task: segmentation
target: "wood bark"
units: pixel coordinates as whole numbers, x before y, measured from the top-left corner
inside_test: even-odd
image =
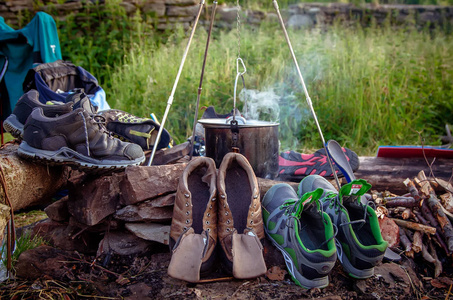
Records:
[[[429,226],[417,223],[399,219],[393,218],[391,219],[398,225],[405,228],[413,230],[421,231],[427,234],[434,235],[436,232],[436,228]]]
[[[429,197],[428,202],[429,207],[439,223],[443,231],[444,235],[446,239],[448,249],[450,253],[453,252],[453,227],[450,221],[445,214],[438,199],[436,194],[423,171],[421,171],[417,177],[420,181],[420,185],[424,191],[425,195]]]
[[[11,203],[13,210],[16,211],[32,206],[51,203],[52,197],[58,191],[64,187],[68,179],[69,171],[69,167],[50,166],[41,163],[37,163],[20,158],[17,154],[18,144],[5,144],[0,149],[0,167],[5,175],[6,187]],[[0,184],[0,203],[5,204],[5,192]]]
[[[399,195],[406,193],[406,189],[401,183],[407,178],[414,178],[422,170],[429,174],[430,170],[426,162],[423,158],[392,158],[370,157],[359,157],[359,169],[354,173],[357,178],[362,178],[371,184],[375,190],[387,190]],[[453,163],[453,159],[436,159],[434,163],[431,167],[436,178],[439,178],[448,181],[452,175]]]

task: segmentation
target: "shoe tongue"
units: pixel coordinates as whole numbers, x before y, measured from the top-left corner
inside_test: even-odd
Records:
[[[341,187],[339,194],[342,199],[355,199],[356,201],[360,201],[360,196],[362,196],[371,188],[371,184],[367,183],[366,180],[362,179],[356,179],[345,185]]]
[[[87,96],[83,93],[79,94],[72,94],[70,95],[66,98],[67,102],[69,99],[67,98],[69,98],[74,102],[73,109],[83,108],[86,111],[91,114],[95,114],[96,113],[96,109],[95,108],[92,104],[88,96]]]
[[[318,210],[320,209],[320,205],[319,200],[324,192],[324,190],[320,188],[319,188],[315,190],[314,191],[305,193],[301,198],[295,205],[296,205],[295,210],[295,217],[300,218],[303,211],[303,210],[307,210],[312,209]]]

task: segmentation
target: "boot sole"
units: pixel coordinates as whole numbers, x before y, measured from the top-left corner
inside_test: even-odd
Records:
[[[125,168],[128,166],[140,165],[145,160],[145,156],[144,156],[132,161],[127,161],[99,160],[83,155],[67,147],[63,147],[56,151],[41,150],[30,146],[23,140],[17,151],[19,155],[24,158],[51,164],[52,165],[63,165],[72,164],[77,166],[84,170],[101,169],[120,169]]]
[[[4,121],[3,125],[4,129],[8,132],[15,138],[22,138],[24,125],[19,122],[16,116],[12,114]]]

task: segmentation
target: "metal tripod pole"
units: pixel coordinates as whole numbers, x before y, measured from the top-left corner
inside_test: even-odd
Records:
[[[280,24],[284,33],[284,35],[290,50],[292,58],[295,64],[297,71],[299,77],[306,97],[306,100],[310,109],[316,125],[322,141],[322,143],[326,153],[327,160],[329,164],[339,190],[341,186],[331,160],[328,153],[325,140],[320,126],[309,95],[302,75],[295,55],[286,29],[279,8],[277,1],[273,0],[273,5],[277,13]]]
[[[202,89],[202,85],[204,74],[205,67],[208,51],[210,39],[211,34],[215,17],[215,13],[217,5],[217,1],[213,2],[212,12],[208,34],[207,39],[202,68],[200,79],[200,81],[197,94],[197,100],[195,113],[193,127],[193,131],[191,139],[191,147],[190,151],[189,160],[191,160],[193,156],[193,152],[195,139],[195,133],[196,125],[198,121],[198,113],[201,94]]]
[[[189,39],[183,55],[182,59],[172,90],[167,102],[167,106],[158,132],[150,158],[147,165],[150,167],[154,158],[158,143],[159,143],[169,111],[172,104],[175,91],[186,59],[190,46],[192,40],[202,11],[205,0],[201,0],[198,11]]]

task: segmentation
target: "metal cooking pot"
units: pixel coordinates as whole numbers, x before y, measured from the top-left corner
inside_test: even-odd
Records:
[[[273,123],[264,121],[246,120],[241,117],[236,117],[237,120],[213,118],[214,119],[200,119],[198,122],[203,125],[205,132],[205,138],[206,156],[214,159],[218,169],[224,156],[230,152],[239,152],[247,158],[251,165],[257,177],[273,179],[277,176],[279,164],[278,160],[279,156],[278,123]]]

